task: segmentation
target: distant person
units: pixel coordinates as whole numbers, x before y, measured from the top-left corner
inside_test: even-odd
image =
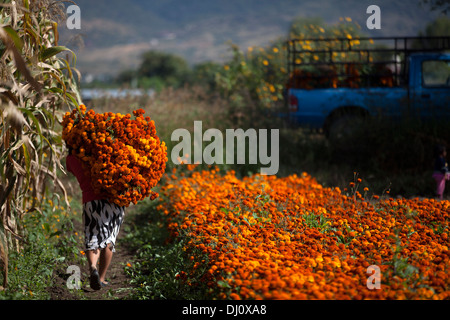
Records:
[[[436,194],[439,199],[443,199],[443,192],[444,194],[446,180],[450,180],[450,173],[448,165],[446,158],[447,153],[446,151],[446,147],[442,145],[437,145],[435,151],[435,160],[433,177],[435,180],[437,185],[436,190]]]

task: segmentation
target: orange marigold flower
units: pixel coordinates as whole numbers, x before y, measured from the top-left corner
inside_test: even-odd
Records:
[[[111,113],[97,114],[92,110],[86,111],[86,106],[82,105],[70,113],[65,114],[62,121],[63,129],[62,137],[72,149],[72,154],[80,158],[85,169],[92,178],[92,186],[97,193],[104,194],[113,202],[122,206],[128,206],[131,202],[135,203],[147,197],[154,199],[158,196],[151,189],[158,183],[165,171],[167,159],[167,148],[164,141],[161,142],[157,135],[154,122],[148,117],[142,116],[145,112],[142,108],[133,112],[134,120],[130,114],[123,115],[119,113],[115,114]]]

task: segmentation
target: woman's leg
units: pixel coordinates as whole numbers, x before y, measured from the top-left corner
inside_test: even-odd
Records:
[[[436,180],[437,184],[437,194],[439,199],[443,199],[443,195],[445,188],[445,180],[446,179],[442,178],[438,180]]]
[[[102,215],[103,217],[104,212],[108,212],[109,220],[103,219],[102,220],[104,223],[104,230],[108,237],[102,238],[102,243],[107,245],[106,247],[101,249],[99,260],[100,258],[99,272],[101,283],[105,282],[106,274],[108,270],[111,263],[114,251],[116,239],[123,221],[124,215],[124,208],[108,202],[103,202]]]
[[[98,249],[94,249],[96,250],[88,250],[86,251],[86,255],[88,262],[90,270],[91,271],[94,269],[96,269],[97,263],[99,259],[100,255],[100,253]]]
[[[99,274],[97,270],[97,263],[99,259],[100,255],[100,250],[96,249],[94,250],[88,250],[87,249],[86,254],[88,260],[89,268],[90,277],[89,275],[90,286],[92,289],[97,290],[101,289],[101,282]]]
[[[445,175],[440,173],[434,173],[433,176],[436,182],[436,194],[439,199],[443,199],[443,195],[445,188]]]
[[[112,243],[108,244],[106,248],[102,249],[100,252],[100,257],[99,270],[100,280],[102,283],[105,282],[106,274],[110,265],[112,258],[113,254],[112,247]]]
[[[89,269],[90,277],[89,275],[90,286],[92,289],[97,290],[101,289],[101,284],[99,274],[97,268],[97,264],[99,260],[100,255],[100,251],[97,244],[98,240],[97,236],[99,235],[98,231],[97,222],[98,220],[96,210],[98,205],[96,201],[91,201],[83,204],[83,220],[85,235],[86,256],[88,261]]]
[[[441,199],[443,199],[443,196],[445,188],[445,182],[446,182],[444,178],[439,182],[438,188],[438,192],[440,200]]]
[[[94,200],[84,205],[84,213],[83,217],[85,221],[86,248],[98,248],[94,250],[87,249],[86,253],[91,271],[91,279],[96,280],[91,282],[96,287],[100,286],[105,280],[106,274],[111,263],[114,250],[114,245],[121,225],[123,221],[124,213],[124,208],[108,202],[104,200]],[[97,263],[99,261],[99,267],[98,272],[92,273],[92,269],[96,269]]]

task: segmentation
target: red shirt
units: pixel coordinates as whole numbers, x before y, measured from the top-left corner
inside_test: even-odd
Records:
[[[69,155],[66,159],[66,164],[67,170],[73,174],[76,178],[79,184],[82,191],[82,199],[83,203],[95,200],[100,200],[105,199],[105,196],[97,194],[94,190],[91,184],[91,177],[87,176],[82,166],[81,161],[77,157],[73,155]]]

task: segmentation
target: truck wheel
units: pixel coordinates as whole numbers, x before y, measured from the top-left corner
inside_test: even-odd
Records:
[[[328,139],[332,142],[340,142],[345,140],[356,132],[358,128],[361,128],[365,117],[361,114],[352,113],[348,114],[344,114],[333,118],[330,122],[325,131]]]

